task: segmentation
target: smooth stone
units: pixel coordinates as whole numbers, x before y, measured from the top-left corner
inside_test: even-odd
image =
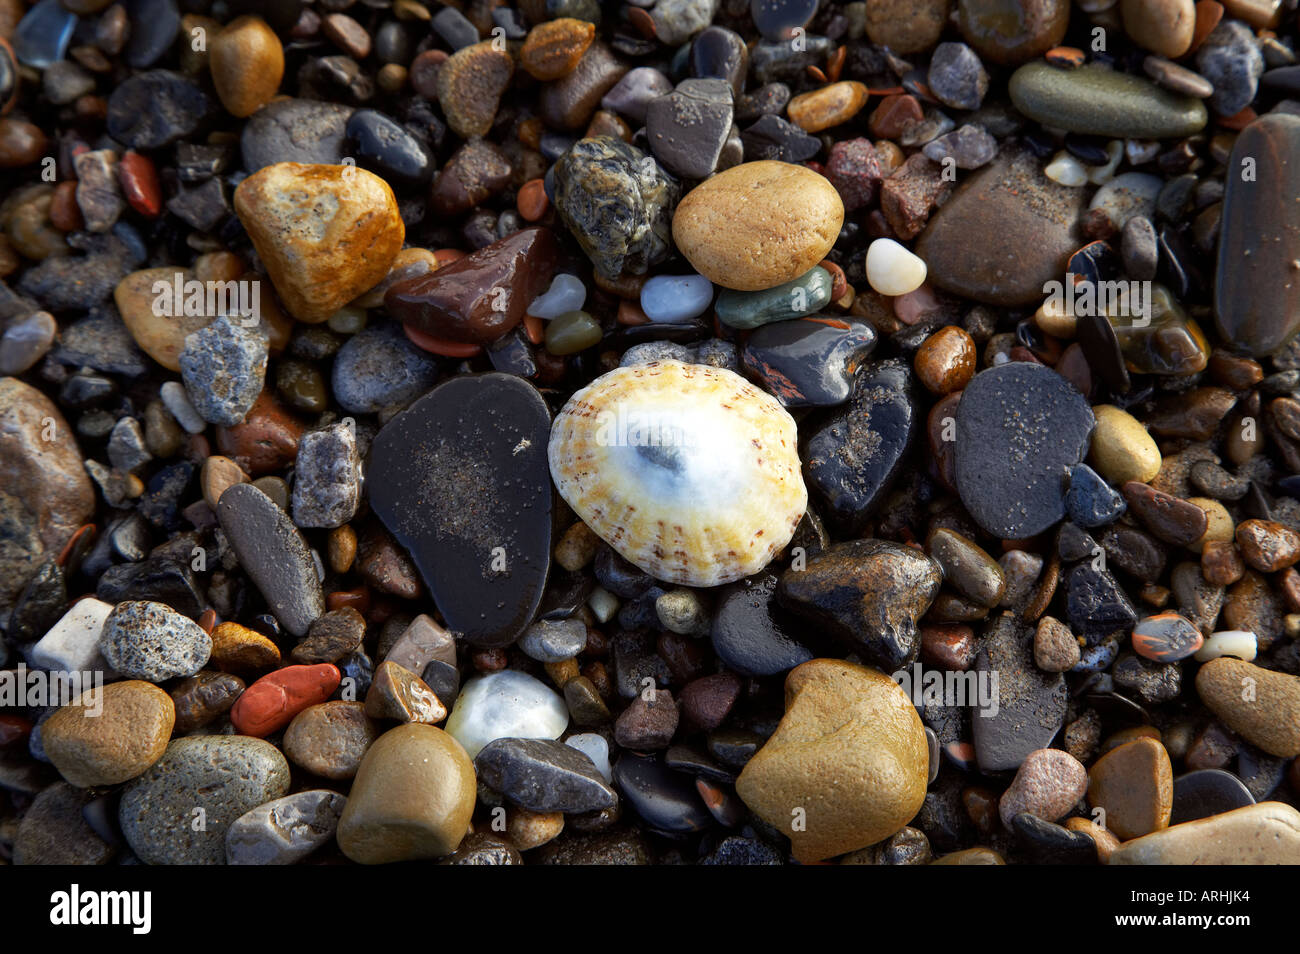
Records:
[[[1206,662],[1196,674],[1196,690],[1202,701],[1227,726],[1247,741],[1271,755],[1281,758],[1292,758],[1300,754],[1300,677],[1288,673],[1265,669],[1252,663],[1225,656]]]
[[[625,74],[601,99],[601,108],[619,113],[636,123],[644,123],[648,106],[656,98],[673,90],[672,82],[660,71],[651,67],[637,67]]]
[[[300,638],[306,635],[311,623],[325,612],[325,601],[314,558],[304,539],[287,514],[264,493],[252,484],[237,484],[224,491],[217,508],[217,516],[241,566],[257,586],[278,620],[293,635]]]
[[[453,736],[431,725],[411,724],[391,729],[374,742],[363,758],[338,825],[337,841],[345,856],[360,864],[378,864],[443,857],[454,852],[466,835],[476,800],[476,783],[473,762]]]
[[[235,191],[234,206],[288,311],[300,321],[320,323],[386,277],[406,234],[392,190],[382,178],[356,166],[279,163],[262,169],[242,181]]]
[[[672,249],[673,210],[680,195],[680,185],[650,157],[621,140],[605,136],[578,140],[553,166],[555,186],[553,199],[557,213],[594,265],[598,274],[611,281],[621,274],[641,275],[668,257]]]
[[[1003,823],[1008,828],[1012,828],[1015,817],[1023,812],[1027,812],[1049,822],[1054,822],[1070,812],[1087,791],[1088,778],[1087,771],[1077,759],[1062,750],[1048,748],[1031,752],[1019,768],[1011,784],[998,800],[998,810]]]
[[[821,140],[806,133],[797,126],[775,115],[765,114],[749,127],[740,132],[745,161],[776,160],[787,162],[800,162],[810,159],[822,150]]]
[[[288,865],[298,863],[333,840],[347,800],[343,795],[327,790],[309,790],[295,793],[259,806],[236,819],[227,829],[225,841],[226,863],[232,865]]]
[[[41,728],[41,744],[48,758],[68,782],[83,788],[114,785],[138,776],[162,757],[172,733],[175,717],[174,704],[166,692],[146,682],[130,680],[88,690],[55,711]]]
[[[650,320],[656,322],[679,322],[696,317],[706,311],[712,301],[714,291],[712,283],[701,275],[657,275],[644,283],[640,296],[641,309]]]
[[[538,99],[539,115],[552,129],[575,132],[585,127],[595,112],[605,94],[609,92],[628,70],[627,64],[620,60],[607,45],[598,39],[590,45],[574,69],[560,79],[543,85]]]
[[[1202,646],[1195,654],[1194,658],[1199,662],[1206,662],[1222,656],[1232,656],[1248,662],[1253,661],[1257,654],[1258,642],[1254,633],[1246,631],[1233,630],[1215,632],[1206,638]]]
[[[967,178],[937,211],[915,244],[915,252],[926,263],[929,282],[944,290],[993,305],[1015,306],[1041,303],[1046,282],[1060,281],[1070,257],[1082,243],[1077,224],[1084,209],[1085,191],[1059,185],[1042,174],[1040,162],[1030,150],[1007,147],[988,165]]]
[[[63,60],[78,22],[78,17],[57,0],[42,0],[26,11],[18,22],[12,36],[14,54],[21,63],[36,69],[46,69],[58,62]]]
[[[704,30],[693,40],[690,50],[690,71],[692,76],[704,78],[726,79],[735,97],[742,95],[749,64],[749,53],[744,39],[737,33],[724,27],[712,26]]]
[[[746,676],[768,676],[785,672],[812,658],[814,654],[795,638],[798,621],[774,601],[778,578],[775,573],[764,573],[729,585],[720,590],[713,617],[710,635],[715,652],[729,669]]]
[[[535,298],[527,305],[526,314],[546,320],[556,319],[567,313],[580,310],[584,305],[587,294],[586,286],[579,277],[566,273],[560,273],[555,276],[547,290]]]
[[[289,766],[278,750],[263,740],[237,736],[194,736],[172,740],[162,758],[124,788],[118,814],[123,834],[135,855],[145,864],[222,864],[225,860],[225,834],[231,823],[252,809],[284,795],[289,787]],[[202,810],[202,825],[193,824],[199,817],[196,810]]]
[[[1001,539],[1026,539],[1044,531],[1065,517],[1065,477],[1086,453],[1094,423],[1093,413],[1080,393],[1061,376],[1041,365],[1013,362],[978,373],[964,391],[956,415],[956,482],[963,504],[984,530]]]
[[[750,0],[749,8],[754,25],[765,38],[771,40],[787,40],[794,29],[805,27],[818,9],[815,0]]]
[[[575,813],[613,808],[618,802],[616,793],[611,789],[590,758],[576,748],[561,742],[542,739],[501,738],[489,743],[475,756],[474,763],[479,781],[503,795],[515,804],[529,811]]]
[[[1144,618],[1135,625],[1132,632],[1132,646],[1139,655],[1157,662],[1166,663],[1176,662],[1193,655],[1201,648],[1204,639],[1199,629],[1184,617],[1176,613],[1168,612]]]
[[[461,690],[445,728],[473,758],[490,743],[498,739],[557,739],[568,725],[569,714],[561,697],[535,678],[516,670],[504,670],[468,680]]]
[[[944,581],[964,596],[982,606],[992,607],[999,604],[1005,592],[1006,582],[1000,565],[972,540],[953,530],[941,527],[932,531],[926,539],[926,549],[943,571]]]
[[[609,758],[609,742],[601,735],[594,732],[568,736],[564,744],[576,750],[584,755],[591,761],[601,778],[607,783],[613,782],[613,774]]]
[[[457,50],[439,68],[437,76],[437,95],[448,124],[457,135],[466,140],[489,135],[498,110],[501,97],[510,84],[514,69],[514,60],[504,48],[499,49],[495,40],[474,44]]]
[[[978,55],[965,43],[943,42],[934,49],[927,72],[927,84],[935,97],[945,105],[957,110],[974,110],[980,107],[988,90],[989,78]]]
[[[1091,644],[1115,629],[1130,629],[1137,621],[1137,613],[1124,591],[1109,571],[1097,568],[1088,560],[1073,567],[1066,576],[1065,585],[1068,618],[1071,626],[1077,634],[1085,636]]]
[[[1170,92],[1141,77],[1122,73],[1094,64],[1071,70],[1060,70],[1044,62],[1030,62],[1020,67],[1010,78],[1009,90],[1012,101],[1019,111],[1034,121],[1072,132],[1116,138],[1169,139],[1191,135],[1203,129],[1207,120],[1205,105],[1200,100]]]
[[[922,427],[915,399],[914,377],[906,359],[890,359],[869,365],[855,375],[851,400],[806,438],[803,453],[806,480],[813,494],[822,499],[829,519],[851,533],[865,526],[901,474]]]
[[[450,630],[476,646],[504,646],[514,641],[534,617],[542,597],[550,564],[552,490],[546,457],[551,417],[542,396],[526,381],[500,372],[454,378],[442,384],[385,425],[372,442],[368,474],[368,495],[374,512],[412,556]]]
[[[1069,21],[1070,5],[1066,0],[957,0],[957,23],[964,38],[985,59],[1001,65],[1016,65],[1041,55],[1059,44],[1063,38]]]
[[[741,361],[748,375],[759,383],[785,407],[833,406],[845,403],[852,394],[854,374],[870,354],[876,343],[875,329],[868,321],[854,318],[811,317],[792,321],[773,321],[757,329],[749,336],[741,353]]]
[[[76,601],[32,648],[30,654],[31,664],[48,670],[66,672],[103,672],[108,679],[114,673],[100,651],[99,639],[105,621],[115,608],[112,604],[90,597]]]
[[[683,79],[673,92],[652,100],[647,106],[645,124],[647,138],[656,159],[672,174],[688,179],[704,179],[714,171],[733,123],[732,89],[729,83],[722,78]]]
[[[1195,60],[1197,71],[1213,85],[1214,91],[1208,99],[1210,107],[1221,116],[1232,116],[1248,106],[1255,99],[1259,78],[1264,70],[1264,62],[1253,31],[1247,24],[1235,19],[1225,19],[1206,37],[1197,50]]]
[[[1226,177],[1214,299],[1217,331],[1227,343],[1257,358],[1274,352],[1291,340],[1300,328],[1300,283],[1279,280],[1292,270],[1294,238],[1300,213],[1289,204],[1276,202],[1276,196],[1300,192],[1300,117],[1272,112],[1252,122],[1237,136],[1227,167],[1235,173]],[[1240,173],[1249,159],[1257,174],[1247,182]]]
[[[298,713],[285,730],[283,748],[286,755],[293,763],[316,775],[329,779],[344,780],[354,778],[366,750],[380,735],[380,727],[366,715],[362,702],[335,700],[311,706]]]
[[[833,186],[825,178],[803,167],[772,161],[747,162],[720,173],[690,191],[679,204],[671,224],[676,246],[699,273],[725,288],[750,292],[770,288],[801,276],[827,256],[843,225],[843,204]]]
[[[209,54],[209,66],[216,92],[227,112],[238,118],[248,117],[264,106],[276,95],[284,73],[284,53],[279,39],[265,21],[255,16],[242,16],[233,20],[212,39]],[[178,17],[172,31],[179,27]]]
[[[243,127],[240,143],[244,167],[251,173],[281,162],[330,165],[339,163],[347,148],[346,127],[354,108],[343,104],[305,99],[285,99],[270,103],[250,117]]]
[[[781,576],[776,595],[782,606],[811,621],[870,662],[890,673],[915,661],[920,645],[917,621],[929,609],[944,579],[939,563],[914,548],[883,540],[854,540],[835,544],[809,559],[804,569],[789,568]]]
[[[1044,673],[1035,666],[1033,652],[1034,630],[1007,613],[988,624],[975,666],[976,673],[998,673],[996,714],[991,706],[974,714],[971,721],[976,758],[981,772],[995,772],[1017,769],[1033,751],[1048,747],[1064,723],[1069,691],[1060,673]]]
[[[770,289],[749,292],[723,289],[719,294],[714,308],[719,320],[730,327],[745,330],[776,322],[780,322],[815,314],[830,303],[833,285],[830,273],[825,269],[816,266],[803,275]]]
[[[0,340],[0,375],[18,375],[28,370],[48,352],[58,330],[57,324],[49,312],[39,311],[11,323],[5,328],[3,336]]]
[[[19,821],[12,837],[12,865],[97,865],[110,863],[115,852],[115,845],[104,838],[87,822],[84,814],[94,803],[94,794],[63,782],[56,782],[37,793]]]
[[[405,406],[430,389],[438,378],[436,361],[428,353],[413,345],[395,322],[382,322],[369,325],[346,341],[335,357],[331,379],[335,398],[344,409],[355,414],[371,414],[388,408]]]
[[[1104,810],[1104,826],[1124,842],[1168,827],[1173,799],[1173,774],[1168,752],[1158,740],[1151,738],[1139,738],[1109,751],[1094,764],[1089,773],[1088,798],[1091,807]]]
[[[856,850],[891,836],[916,815],[924,800],[929,752],[921,720],[898,684],[880,672],[837,660],[815,659],[797,668],[785,681],[786,712],[774,733],[746,765],[735,785],[738,796],[764,821],[790,837],[795,858],[806,863]],[[791,824],[799,815],[806,815],[806,825]],[[834,800],[823,797],[828,789],[838,793]]]
[[[416,187],[430,182],[434,172],[435,160],[428,145],[410,130],[388,115],[372,109],[358,109],[348,120],[345,126],[346,141],[351,147],[358,164],[375,172],[390,182],[404,187]]]
[[[1255,804],[1255,799],[1239,778],[1228,772],[1216,769],[1202,769],[1189,772],[1173,780],[1173,798],[1170,825],[1176,825],[1211,817]]]
[[[594,38],[596,30],[594,24],[570,17],[563,17],[537,24],[529,32],[520,51],[520,63],[534,78],[544,81],[553,81],[561,78],[574,70]]]
[[[179,676],[192,676],[205,665],[211,653],[212,643],[210,636],[194,622],[162,603],[146,601],[126,601],[118,604],[104,621],[99,640],[100,651],[110,666],[124,677],[157,683]]]
[[[585,649],[587,641],[587,629],[582,620],[571,618],[563,620],[540,620],[529,627],[520,638],[518,645],[529,657],[544,663],[555,663],[574,658]]]
[[[651,829],[671,833],[688,833],[700,831],[713,825],[713,817],[704,804],[688,775],[669,769],[660,759],[642,757],[629,753],[620,757],[613,769],[613,783],[617,790]]]
[[[1206,818],[1175,825],[1123,844],[1110,855],[1108,864],[1149,865],[1173,865],[1300,864],[1300,812],[1293,807],[1279,802],[1262,802]]]

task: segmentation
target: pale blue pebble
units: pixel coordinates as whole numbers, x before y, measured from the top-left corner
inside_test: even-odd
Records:
[[[641,309],[651,321],[664,323],[681,322],[695,317],[707,310],[713,299],[714,289],[711,281],[698,274],[675,276],[657,276],[648,280],[643,286],[640,299]]]
[[[16,27],[12,45],[19,62],[37,69],[45,69],[64,58],[77,22],[77,16],[64,8],[58,0],[41,0],[24,15]]]
[[[534,299],[527,309],[528,314],[546,320],[553,319],[570,312],[581,310],[585,302],[587,291],[583,282],[575,276],[567,273],[561,273],[556,275],[546,292]]]

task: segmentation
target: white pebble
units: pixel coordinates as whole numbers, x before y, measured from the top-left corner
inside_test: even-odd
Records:
[[[608,591],[599,586],[594,588],[588,599],[588,604],[598,621],[603,624],[609,621],[618,610],[620,603],[617,597]]]
[[[556,739],[567,729],[569,719],[568,710],[562,698],[538,679],[516,670],[505,670],[480,677],[470,679],[461,690],[445,728],[473,758],[489,743],[499,738]]]
[[[588,756],[594,764],[600,774],[607,783],[612,782],[612,771],[609,759],[609,746],[607,740],[597,733],[585,733],[572,736],[565,740],[565,744],[579,751]]]
[[[1045,168],[1043,173],[1051,180],[1068,187],[1079,187],[1085,185],[1088,180],[1088,172],[1084,165],[1066,152],[1062,151],[1057,153]]]
[[[583,282],[575,276],[565,273],[556,275],[547,291],[533,300],[528,307],[527,312],[534,317],[546,320],[551,320],[569,312],[580,310],[585,302],[587,291]]]
[[[1204,662],[1224,656],[1232,656],[1248,662],[1255,658],[1257,651],[1257,636],[1251,631],[1220,631],[1210,635],[1194,656],[1197,661]]]
[[[183,429],[192,434],[201,433],[207,428],[207,424],[195,409],[181,383],[173,380],[163,384],[160,390],[160,396],[165,406]]]
[[[36,666],[53,671],[74,672],[101,671],[108,675],[117,676],[99,651],[99,640],[104,622],[113,609],[113,605],[94,598],[85,598],[73,605],[59,620],[32,648],[31,661]]]
[[[871,242],[866,255],[866,269],[868,282],[875,291],[885,296],[900,296],[914,291],[922,285],[927,275],[927,267],[925,262],[899,243],[890,239],[880,238]]]

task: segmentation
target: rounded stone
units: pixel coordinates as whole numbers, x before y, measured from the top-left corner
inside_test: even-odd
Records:
[[[446,725],[447,732],[455,738],[473,758],[490,742],[500,738],[557,739],[568,726],[569,715],[563,699],[539,680],[517,670],[504,670],[467,681],[458,696]]]
[[[1154,480],[1160,470],[1162,459],[1155,441],[1140,422],[1126,411],[1112,405],[1102,405],[1093,408],[1096,424],[1088,459],[1097,472],[1112,484],[1121,486],[1128,481],[1147,482]]]
[[[284,73],[284,53],[280,40],[264,20],[256,16],[241,16],[231,21],[211,42],[209,64],[214,86],[223,105],[232,116],[241,118],[250,116],[275,96]]]
[[[148,682],[129,680],[91,689],[57,710],[41,727],[41,740],[46,754],[67,781],[82,788],[117,784],[138,776],[162,757],[171,735],[175,719],[175,708],[168,694]]]
[[[354,777],[368,748],[381,735],[378,725],[365,714],[363,702],[335,700],[308,707],[296,716],[285,731],[283,742],[284,752],[293,763],[321,777],[343,781]]]
[[[1253,745],[1278,758],[1292,758],[1300,754],[1300,677],[1263,668],[1241,660],[1225,656],[1206,662],[1196,675],[1196,690],[1202,701],[1231,729]]]
[[[259,806],[239,817],[228,828],[225,839],[226,861],[232,865],[289,865],[300,861],[333,839],[346,799],[343,795],[327,790],[310,790],[295,793]]]
[[[745,766],[735,785],[738,795],[758,816],[790,837],[795,858],[809,863],[849,852],[885,839],[903,828],[922,806],[927,782],[928,748],[920,717],[900,686],[881,672],[838,660],[815,658],[792,671],[786,681],[787,710],[776,731]],[[800,813],[806,817],[806,826],[791,826]]]
[[[150,601],[127,601],[117,605],[105,620],[100,636],[100,648],[106,661],[123,676],[155,683],[179,676],[191,676],[198,672],[209,659],[212,647],[211,637],[194,622],[164,604]]]
[[[339,824],[337,836],[340,848],[349,859],[365,865],[443,857],[454,852],[467,832],[476,800],[476,779],[472,760],[453,736],[431,725],[411,724],[388,730],[370,747],[359,768]]]
[[[289,767],[282,754],[268,742],[241,736],[192,736],[171,741],[161,759],[124,789],[119,809],[119,821],[128,844],[142,863],[163,865],[222,864],[225,860],[225,834],[231,823],[249,811],[288,792]]]
[[[826,257],[839,235],[845,214],[839,194],[826,178],[801,166],[768,160],[740,164],[718,174],[689,192],[679,204],[672,222],[672,234],[678,248],[696,270],[718,286],[744,291],[755,291],[779,285],[803,275]]]
[[[1015,65],[1037,57],[1061,42],[1068,26],[1070,11],[1070,0],[958,0],[958,25],[964,38],[985,59],[1003,65]]]
[[[1195,5],[1193,0],[1120,0],[1119,6],[1125,31],[1134,42],[1148,50],[1171,59],[1176,59],[1184,55],[1191,45],[1196,23]]]
[[[1146,865],[1300,865],[1300,810],[1280,802],[1262,802],[1210,817],[1169,827],[1121,845],[1109,857],[1109,864]]]
[[[999,814],[1005,826],[1011,830],[1013,818],[1024,811],[1051,823],[1070,812],[1087,791],[1088,781],[1087,771],[1079,761],[1065,751],[1047,748],[1032,751],[1020,766],[1011,785],[1001,796],[998,803]]]
[[[1105,811],[1104,827],[1125,841],[1168,827],[1171,815],[1173,796],[1173,780],[1172,767],[1168,753],[1158,740],[1147,737],[1128,742],[1106,753],[1091,767],[1087,792],[1089,804]]]

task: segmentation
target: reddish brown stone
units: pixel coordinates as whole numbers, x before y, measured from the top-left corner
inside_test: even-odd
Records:
[[[230,710],[231,722],[239,733],[256,737],[263,737],[285,726],[300,712],[310,706],[325,701],[338,687],[341,681],[341,672],[332,664],[289,666],[262,677],[247,688]]]
[[[1236,544],[1246,564],[1262,572],[1274,572],[1291,566],[1300,560],[1300,535],[1281,523],[1264,520],[1253,519],[1244,521],[1237,526],[1235,533]]]
[[[906,94],[886,95],[871,114],[868,125],[872,135],[882,139],[897,139],[911,123],[919,122],[923,117],[923,111],[916,97]]]
[[[299,440],[304,429],[303,424],[284,409],[270,389],[263,391],[240,424],[229,427],[217,427],[217,445],[223,455],[232,459],[247,473],[254,476],[280,472],[296,459]]]
[[[944,178],[939,164],[919,153],[908,158],[901,167],[883,182],[881,192],[881,208],[892,229],[903,240],[914,238],[922,231],[930,216],[955,189],[955,183]]]
[[[156,217],[161,213],[162,203],[162,193],[156,169],[151,159],[140,153],[130,150],[123,155],[118,166],[118,174],[123,194],[130,206],[140,214],[151,218]]]
[[[695,680],[684,687],[680,694],[684,714],[693,724],[706,731],[710,731],[720,726],[730,712],[740,692],[741,679],[732,672],[723,672]]]
[[[920,653],[922,660],[926,663],[940,668],[957,671],[968,671],[974,663],[977,654],[978,646],[972,627],[961,624],[927,624],[920,627],[921,640]]]
[[[1234,544],[1230,541],[1207,541],[1203,548],[1201,558],[1202,576],[1210,583],[1217,586],[1228,586],[1240,580],[1245,571],[1245,566]],[[1300,574],[1296,574],[1298,584],[1300,582]]]

